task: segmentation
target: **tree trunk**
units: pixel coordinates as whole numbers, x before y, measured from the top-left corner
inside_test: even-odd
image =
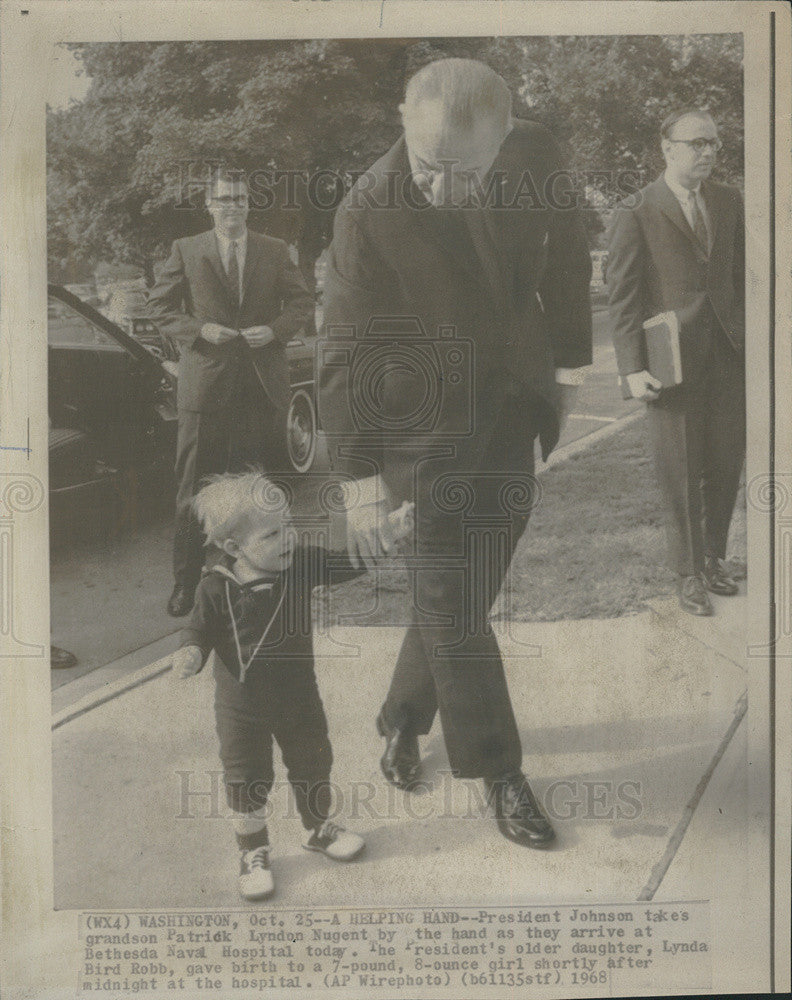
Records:
[[[143,260],[144,281],[145,281],[146,288],[152,288],[155,283],[155,276],[154,271],[153,258],[147,255]]]

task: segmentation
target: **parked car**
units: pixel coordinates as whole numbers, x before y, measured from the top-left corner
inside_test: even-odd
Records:
[[[132,324],[132,335],[60,285],[48,286],[48,321],[49,363],[48,388],[50,427],[50,492],[55,497],[106,488],[124,492],[124,482],[154,470],[170,470],[174,463],[177,421],[176,391],[178,347],[170,338],[162,336],[153,323],[137,318]],[[290,460],[296,472],[308,471],[316,460],[318,429],[314,392],[314,346],[311,337],[297,338],[287,345],[292,393],[287,419],[287,437]]]
[[[55,497],[121,486],[124,475],[145,472],[171,461],[176,440],[175,372],[167,370],[155,355],[92,307],[63,287],[50,285],[48,291],[48,390],[50,433],[49,458],[51,495]]]
[[[95,307],[99,307],[100,301],[95,285],[91,283],[74,283],[63,285],[67,290],[85,302]]]

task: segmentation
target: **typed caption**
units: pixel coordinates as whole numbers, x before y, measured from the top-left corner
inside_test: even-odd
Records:
[[[498,995],[505,989],[536,988],[542,996],[623,994],[627,990],[701,990],[709,987],[711,977],[708,902],[430,908],[256,909],[210,912],[84,913],[79,916],[81,963],[77,995],[125,996],[139,992],[151,996],[198,995],[295,995],[300,991],[387,996],[468,997]]]

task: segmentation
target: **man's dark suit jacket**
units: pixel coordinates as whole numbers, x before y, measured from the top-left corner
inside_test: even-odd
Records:
[[[213,412],[230,407],[238,393],[243,366],[253,364],[270,401],[280,410],[288,407],[289,377],[284,345],[306,324],[313,310],[313,300],[283,241],[248,230],[241,305],[235,301],[222,264],[214,230],[174,241],[169,259],[159,268],[157,284],[149,292],[147,313],[160,329],[178,340],[181,348],[178,382],[178,408],[195,412]],[[273,330],[276,340],[252,351],[241,337],[216,346],[199,337],[204,323],[216,323],[239,330],[265,324]]]
[[[702,182],[701,191],[709,214],[712,244],[709,259],[702,250],[675,196],[662,176],[635,195],[636,207],[618,207],[611,234],[607,271],[610,316],[619,374],[625,375],[646,369],[642,322],[659,313],[674,310],[681,314],[680,346],[684,381],[695,381],[701,373],[711,343],[713,314],[736,351],[743,352],[745,335],[744,278],[744,216],[741,195],[736,188],[710,181]]]
[[[559,396],[554,377],[554,367],[576,367],[591,364],[590,258],[580,213],[568,202],[569,177],[562,175],[553,189],[553,176],[563,167],[558,147],[547,130],[536,124],[518,120],[502,146],[489,176],[504,179],[499,203],[508,207],[477,209],[433,209],[413,185],[405,141],[403,137],[360,179],[337,211],[324,292],[324,339],[332,344],[334,327],[347,326],[360,339],[372,317],[418,317],[431,341],[437,338],[439,328],[453,326],[457,337],[473,340],[475,375],[492,368],[529,387],[536,401],[544,456],[553,449],[559,434]],[[357,435],[344,370],[324,366],[320,371],[320,408],[323,427],[353,450],[371,451],[372,437]],[[380,386],[380,400],[397,414],[402,392],[409,394],[409,379],[396,364]],[[378,466],[388,482],[388,444]],[[354,476],[371,474],[352,464],[338,463]],[[392,470],[397,479],[406,471]]]

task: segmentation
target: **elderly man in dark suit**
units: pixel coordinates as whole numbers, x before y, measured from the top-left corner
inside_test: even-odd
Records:
[[[249,464],[262,464],[269,472],[287,467],[285,421],[290,389],[285,345],[310,318],[314,302],[283,241],[247,230],[248,198],[247,184],[239,172],[218,172],[212,183],[208,207],[215,223],[212,230],[174,242],[171,254],[159,271],[157,283],[149,293],[147,315],[164,331],[177,339],[181,347],[177,398],[179,415],[176,466],[177,486],[174,562],[175,585],[168,603],[168,613],[177,618],[190,611],[204,559],[203,536],[190,506],[201,479],[208,474],[242,470]]]
[[[610,318],[619,371],[634,398],[645,399],[657,473],[666,509],[670,566],[679,576],[678,591],[681,608],[694,615],[712,615],[713,608],[708,592],[728,596],[739,591],[723,562],[745,451],[744,300],[744,209],[738,189],[709,180],[720,144],[716,124],[707,112],[689,108],[668,116],[660,127],[666,167],[664,174],[637,194],[632,205],[618,208],[611,235],[608,268]],[[680,320],[681,385],[664,388],[648,371],[641,323],[654,315],[675,310]]]
[[[401,109],[405,135],[359,180],[337,212],[326,281],[320,393],[321,418],[339,467],[355,481],[348,493],[349,550],[353,558],[372,563],[391,546],[386,512],[406,498],[417,501],[413,613],[376,726],[386,742],[381,764],[387,780],[406,789],[414,785],[420,770],[418,735],[427,734],[438,711],[453,774],[465,778],[483,778],[503,835],[533,848],[547,845],[555,835],[522,773],[522,750],[498,646],[487,619],[529,515],[536,436],[546,457],[557,441],[564,402],[585,366],[591,363],[590,260],[581,219],[555,141],[540,125],[511,119],[509,88],[495,72],[477,61],[452,59],[430,63],[410,80]]]

